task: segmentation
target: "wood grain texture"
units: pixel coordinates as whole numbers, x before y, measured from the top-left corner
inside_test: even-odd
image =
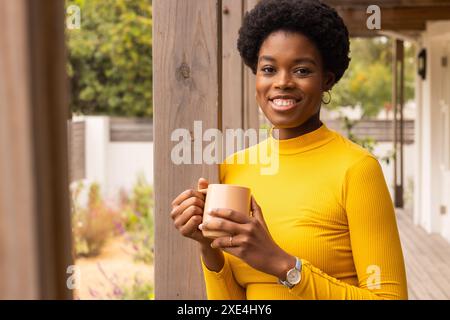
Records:
[[[403,211],[399,210],[397,214],[398,225],[405,262],[410,300],[439,299],[450,299],[450,244],[440,236],[436,234],[429,234],[420,227],[413,224],[410,217]]]
[[[368,30],[366,26],[366,22],[368,15],[366,12],[368,6],[375,4],[379,6],[381,10],[381,31],[391,31],[400,32],[403,34],[414,32],[413,36],[418,36],[417,32],[425,30],[426,21],[441,20],[446,20],[450,19],[450,3],[446,0],[391,0],[375,3],[370,0],[322,0],[326,3],[335,8],[343,19],[348,28],[351,36],[371,37],[379,35],[377,30]]]
[[[30,100],[30,93],[28,79],[28,57],[26,1],[22,0],[13,1],[5,0],[0,0],[0,153],[0,299],[37,299],[39,295],[39,284],[37,246],[35,240],[37,236],[34,226],[35,213],[34,182],[32,163],[33,152],[31,138],[32,134]]]
[[[27,0],[29,46],[28,50],[30,65],[29,77],[31,98],[34,156],[32,160],[34,169],[36,206],[36,227],[38,231],[38,246],[40,273],[40,299],[73,299],[73,293],[67,287],[66,281],[68,277],[67,268],[73,264],[72,253],[72,240],[69,195],[69,176],[67,122],[70,118],[68,95],[69,89],[66,71],[65,24],[65,9],[64,2],[59,0],[47,0],[38,2],[31,0]]]
[[[259,107],[256,100],[255,95],[255,87],[256,85],[255,80],[255,76],[249,67],[245,67],[244,74],[244,121],[243,128],[246,129],[252,128],[253,129],[259,129],[260,122],[259,111]],[[244,0],[244,12],[247,12],[254,8],[259,1],[257,0]],[[247,144],[246,147],[250,147]]]
[[[426,21],[446,20],[450,19],[450,5],[449,3],[445,6],[411,7],[406,7],[386,8],[380,5],[381,13],[381,27],[380,31],[393,31],[402,32],[421,31],[425,30]],[[371,15],[366,13],[367,7],[358,8],[354,7],[336,7],[337,11],[344,21],[348,29],[351,36],[376,36],[378,31],[379,30],[368,30],[366,23],[367,19]]]
[[[361,120],[353,127],[352,132],[355,136],[359,138],[372,137],[375,141],[380,142],[393,142],[393,128],[394,124],[392,120]],[[414,120],[404,120],[403,125],[403,135],[405,144],[410,144],[414,143]],[[335,119],[337,120],[324,120],[324,122],[329,128],[341,133],[342,135],[346,136],[347,132],[343,129],[344,125],[343,121]],[[397,126],[397,132],[400,136],[400,128],[401,127]]]
[[[53,0],[38,2],[31,0],[0,0],[0,97],[0,191],[0,298],[39,299],[69,299],[73,296],[66,286],[67,267],[72,264],[71,253],[71,236],[68,185],[68,166],[67,127],[68,111],[64,31],[64,2]]]
[[[250,68],[244,65],[237,48],[238,32],[241,26],[244,13],[252,9],[259,0],[223,0],[222,7],[222,66],[223,70],[222,83],[223,100],[222,119],[223,134],[228,129],[258,129],[260,123],[258,106],[255,97],[255,77]],[[249,147],[248,142],[245,140],[240,142],[243,148]],[[231,154],[225,154],[226,157]]]
[[[152,119],[128,118],[114,117],[110,117],[110,142],[153,142],[153,123]]]
[[[85,158],[86,154],[85,150],[86,146],[85,142],[86,128],[84,121],[68,121],[68,140],[69,144],[70,166],[70,172],[69,176],[71,182],[79,180],[84,179],[86,175],[86,163]]]
[[[154,25],[153,30],[153,66],[155,169],[154,173],[155,187],[155,299],[206,299],[205,291],[197,244],[193,241],[182,237],[175,228],[169,215],[172,201],[179,193],[188,188],[196,188],[198,178],[202,176],[208,179],[210,183],[218,182],[218,166],[202,164],[176,165],[171,161],[171,149],[177,142],[171,142],[171,134],[175,129],[184,128],[190,131],[193,137],[194,120],[201,120],[203,130],[210,128],[221,128],[221,56],[219,40],[221,1],[200,0],[192,1],[168,0],[153,0]],[[202,144],[196,146],[192,141],[193,150],[202,148]]]
[[[238,31],[241,25],[243,4],[242,0],[223,0],[222,5],[222,95],[222,126],[224,133],[226,129],[235,129],[243,127],[243,71],[243,64],[237,48]]]
[[[325,3],[332,6],[353,7],[366,7],[366,8],[370,5],[377,4],[383,7],[412,7],[435,6],[444,6],[448,5],[448,0],[388,0],[380,1],[377,3],[372,0],[321,0]]]

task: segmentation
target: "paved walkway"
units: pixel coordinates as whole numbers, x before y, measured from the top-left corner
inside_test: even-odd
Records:
[[[429,234],[422,228],[413,224],[410,217],[401,211],[397,211],[397,217],[398,225],[406,267],[409,295],[409,299],[413,300],[434,299],[450,299],[450,244],[440,236],[435,234]]]

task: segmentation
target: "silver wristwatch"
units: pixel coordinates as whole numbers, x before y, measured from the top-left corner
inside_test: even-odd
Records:
[[[302,263],[300,259],[296,257],[296,262],[295,267],[287,272],[286,279],[285,281],[280,279],[278,279],[279,283],[282,284],[290,289],[292,288],[301,281],[301,273]]]

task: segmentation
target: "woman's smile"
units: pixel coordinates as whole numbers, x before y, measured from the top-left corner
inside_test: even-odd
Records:
[[[299,107],[301,100],[291,99],[269,99],[269,103],[272,109],[276,112],[284,112],[282,113],[288,112],[294,109]]]

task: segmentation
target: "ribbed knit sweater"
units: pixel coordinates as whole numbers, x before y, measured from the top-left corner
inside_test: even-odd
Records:
[[[208,299],[407,299],[407,288],[404,262],[393,204],[379,163],[376,158],[363,148],[322,124],[319,129],[292,139],[278,140],[271,136],[258,144],[234,154],[220,165],[220,182],[226,184],[248,186],[261,208],[270,233],[275,242],[284,250],[302,261],[301,281],[291,289],[279,284],[276,277],[256,270],[235,256],[225,253],[225,264],[219,272],[210,271],[202,261]],[[272,157],[277,157],[278,165],[276,172],[271,174],[263,174],[261,169],[267,165],[250,161],[249,153],[266,148]],[[245,163],[238,163],[237,156],[245,156]]]

